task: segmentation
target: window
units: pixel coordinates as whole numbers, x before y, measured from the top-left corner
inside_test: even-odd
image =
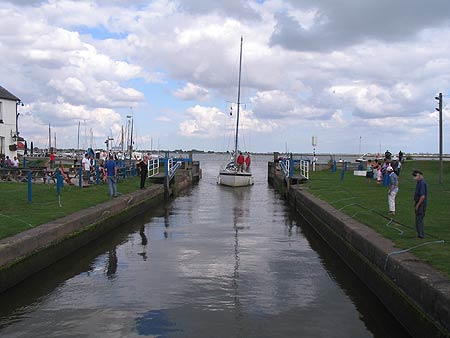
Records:
[[[0,154],[5,154],[5,139],[4,137],[0,137]]]
[[[3,104],[0,100],[0,123],[4,123],[3,120]]]

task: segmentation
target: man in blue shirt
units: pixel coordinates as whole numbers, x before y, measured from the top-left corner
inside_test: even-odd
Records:
[[[108,161],[106,162],[105,167],[105,168],[107,172],[107,176],[109,185],[109,193],[111,197],[117,197],[117,166],[113,158],[113,155],[111,154]]]
[[[423,177],[423,173],[419,170],[414,170],[412,174],[416,182],[416,187],[414,195],[415,219],[417,234],[418,238],[422,239],[425,237],[424,230],[424,219],[426,210],[427,202],[427,186],[425,181]]]

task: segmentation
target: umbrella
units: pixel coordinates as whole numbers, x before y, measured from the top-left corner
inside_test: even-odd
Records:
[[[28,154],[27,141],[25,141],[24,144],[24,155],[27,155]]]
[[[34,147],[33,146],[33,142],[31,142],[31,155],[33,155]]]

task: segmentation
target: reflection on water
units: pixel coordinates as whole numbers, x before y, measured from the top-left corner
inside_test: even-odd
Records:
[[[191,191],[162,207],[152,210],[19,285],[0,296],[0,337],[252,337],[409,337],[378,301],[324,244],[308,226],[303,225],[278,196],[266,183],[267,158],[253,158],[254,186],[235,189],[216,185],[215,177],[222,162],[218,157],[202,157],[203,179]]]

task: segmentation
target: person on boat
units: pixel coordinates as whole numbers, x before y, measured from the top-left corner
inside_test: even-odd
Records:
[[[246,171],[249,172],[250,172],[250,168],[251,162],[250,154],[248,152],[247,155],[245,159]]]
[[[243,156],[242,152],[239,152],[239,156],[237,157],[237,161],[238,171],[242,172],[243,171],[243,167],[245,160],[244,156]]]

